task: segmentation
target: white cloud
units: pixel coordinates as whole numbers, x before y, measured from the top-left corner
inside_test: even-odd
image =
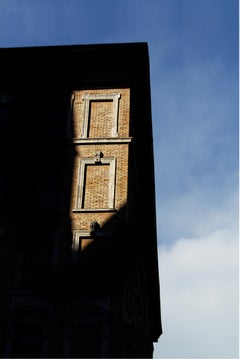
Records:
[[[161,305],[163,333],[155,347],[154,358],[234,358],[238,358],[238,258],[239,252],[236,237],[237,232],[233,227],[216,230],[207,236],[200,238],[179,239],[172,247],[159,247],[161,300]]]

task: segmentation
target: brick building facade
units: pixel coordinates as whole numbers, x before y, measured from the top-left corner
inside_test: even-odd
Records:
[[[161,335],[160,301],[157,251],[154,176],[148,48],[146,43],[59,46],[1,49],[0,120],[1,169],[0,174],[0,291],[0,342],[2,357],[32,357],[151,358],[153,354],[153,344]]]

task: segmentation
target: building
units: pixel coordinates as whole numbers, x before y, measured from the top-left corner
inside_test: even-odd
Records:
[[[161,334],[160,299],[156,231],[154,168],[151,113],[151,102],[148,48],[147,43],[127,43],[123,44],[80,45],[13,48],[0,49],[1,69],[0,96],[0,164],[0,267],[0,342],[2,357],[32,357],[151,358],[153,354],[153,343],[158,341]]]

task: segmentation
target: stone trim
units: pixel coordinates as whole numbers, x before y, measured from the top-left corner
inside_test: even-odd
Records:
[[[72,243],[71,250],[74,252],[78,252],[79,248],[79,245],[81,238],[86,238],[91,239],[91,236],[89,231],[85,230],[73,230]]]
[[[79,209],[75,209],[71,210],[75,213],[82,212],[88,213],[86,212],[117,212],[117,209],[115,208],[102,208],[86,209],[83,208]]]
[[[82,239],[90,240],[94,241],[94,238],[97,237],[107,237],[111,235],[111,233],[108,229],[108,231],[102,230],[101,229],[97,232],[96,233],[94,237],[91,235],[89,230],[83,230],[75,229],[77,230],[73,230],[72,237],[72,244],[71,248],[72,252],[76,253],[79,252],[79,244],[80,244]]]
[[[86,138],[82,139],[74,138],[68,141],[68,143],[77,144],[88,144],[105,143],[112,143],[110,144],[119,143],[129,143],[132,141],[132,137],[123,138],[117,137],[119,138],[93,138],[95,139],[90,138]]]
[[[118,137],[118,111],[119,105],[120,93],[110,94],[92,94],[86,93],[85,95],[84,93],[82,98],[85,102],[84,105],[84,116],[83,121],[82,138],[87,138],[88,136],[88,126],[89,122],[90,106],[90,102],[93,101],[107,101],[112,100],[113,102],[113,116],[112,133],[112,137]]]
[[[93,211],[93,212],[115,210],[115,189],[116,167],[116,158],[112,157],[103,157],[100,164],[96,163],[95,158],[81,158],[80,161],[78,180],[77,193],[76,208],[72,211]],[[90,165],[101,166],[101,164],[109,164],[110,166],[109,196],[108,199],[108,208],[83,208],[84,197],[86,176],[85,177],[86,171],[86,165]]]

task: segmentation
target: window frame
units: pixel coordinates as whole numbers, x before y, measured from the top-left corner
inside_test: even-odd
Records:
[[[116,169],[116,158],[112,157],[105,157],[101,159],[101,163],[96,163],[96,159],[92,158],[81,158],[79,165],[78,182],[77,187],[76,208],[72,211],[91,212],[98,212],[115,211],[115,191]],[[109,182],[108,203],[108,208],[83,208],[84,199],[84,195],[86,191],[86,165],[101,166],[101,164],[106,165],[106,164],[110,166],[109,171],[110,178]]]
[[[88,133],[89,124],[90,118],[90,108],[91,102],[96,101],[102,102],[107,101],[111,101],[112,99],[113,104],[113,108],[112,112],[113,116],[112,121],[112,132],[111,137],[117,137],[119,136],[118,131],[118,122],[119,104],[119,100],[122,94],[118,93],[108,94],[94,94],[86,93],[81,97],[84,101],[84,112],[83,121],[82,134],[81,138],[89,138]]]

